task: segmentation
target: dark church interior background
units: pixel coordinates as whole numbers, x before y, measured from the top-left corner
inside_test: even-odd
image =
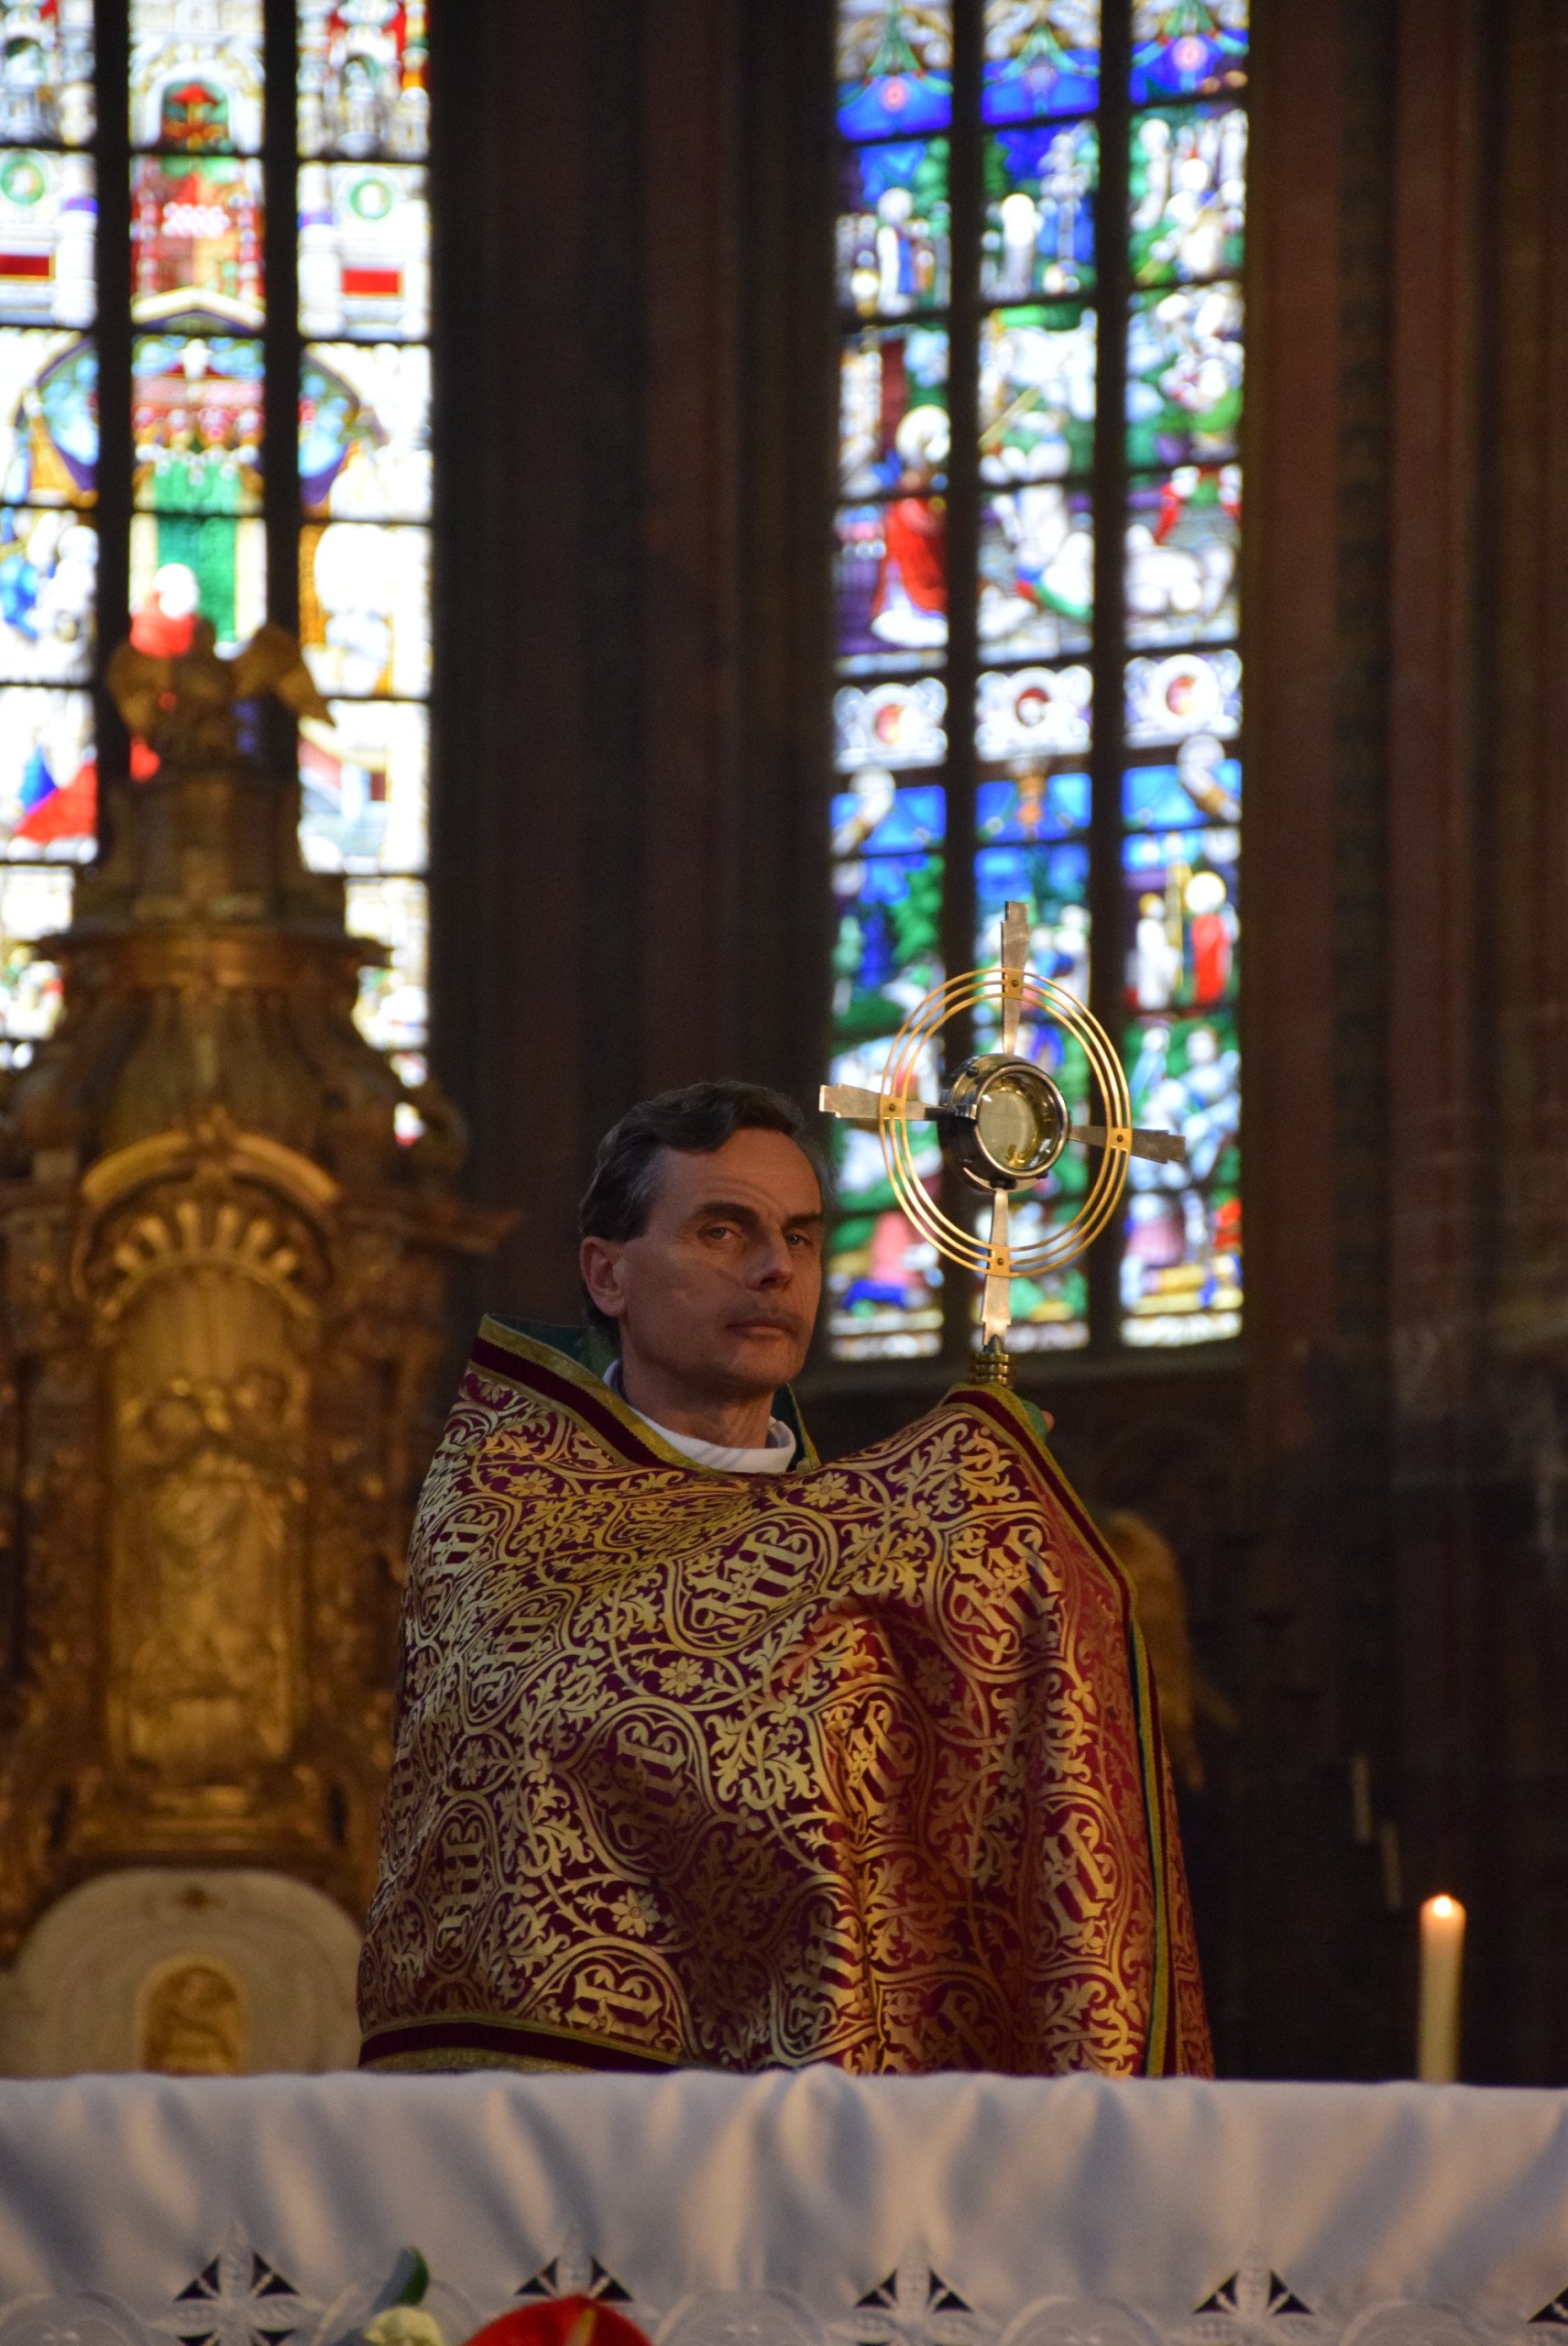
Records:
[[[823,1078],[870,1082],[905,1008],[938,977],[992,958],[1002,902],[1029,903],[1035,965],[1086,995],[1121,1046],[1139,1114],[1185,1131],[1191,1178],[1151,1167],[1091,1255],[1017,1296],[1019,1371],[1085,1496],[1180,1559],[1193,1653],[1184,1821],[1222,2070],[1288,2077],[1409,2073],[1419,1901],[1448,1889],[1469,1906],[1465,2075],[1540,2083],[1568,2077],[1568,1760],[1557,1692],[1568,1656],[1565,771],[1561,659],[1568,511],[1568,25],[1546,0],[591,0],[540,11],[492,0],[4,0],[0,30],[0,1057],[22,1070],[59,1010],[48,947],[99,833],[98,780],[150,771],[102,688],[115,643],[178,651],[201,614],[230,649],[268,616],[298,631],[333,721],[299,729],[300,842],[310,867],[344,878],[350,927],[384,946],[356,1016],[415,1094],[431,1068],[467,1121],[469,1194],[520,1213],[514,1234],[453,1289],[448,1384],[481,1305],[575,1317],[574,1208],[598,1135],[632,1098],[706,1074],[743,1071],[811,1099]],[[826,1326],[803,1398],[826,1452],[870,1441],[943,1390],[973,1342],[975,1291],[932,1262],[886,1192],[874,1142],[841,1134]],[[7,1717],[26,1701],[29,1589],[7,1556]],[[283,773],[295,749],[269,720],[257,747]]]

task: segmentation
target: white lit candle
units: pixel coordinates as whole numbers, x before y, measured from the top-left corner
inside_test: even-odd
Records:
[[[1417,2074],[1421,2082],[1453,2083],[1459,2073],[1461,1986],[1465,1910],[1455,1899],[1442,1893],[1423,1902],[1420,1921],[1420,1992]]]

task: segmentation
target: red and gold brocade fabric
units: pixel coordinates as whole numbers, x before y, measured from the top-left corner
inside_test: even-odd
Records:
[[[1209,2069],[1207,2033],[1168,1774],[1126,1580],[1051,1462],[1034,1411],[995,1387],[960,1388],[906,1431],[844,1461],[762,1478],[707,1472],[670,1452],[587,1370],[488,1320],[427,1479],[410,1560],[399,1728],[359,1990],[367,2066],[505,2064],[747,2069],[825,2060],[859,2072],[1092,2070],[1123,2076]]]

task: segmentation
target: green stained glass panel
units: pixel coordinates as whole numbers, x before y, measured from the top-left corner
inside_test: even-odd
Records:
[[[950,435],[947,408],[948,341],[946,329],[922,325],[861,329],[845,339],[841,356],[839,452],[840,494],[850,498],[868,498],[905,488],[919,494],[946,487]]]
[[[1127,457],[1132,468],[1222,462],[1235,456],[1241,418],[1244,350],[1242,290],[1233,282],[1141,294],[1131,306],[1127,361]]]
[[[258,340],[174,334],[139,335],[133,345],[132,420],[135,455],[134,498],[138,511],[247,515],[260,512],[265,371],[262,345]]]
[[[1003,487],[1086,473],[1092,462],[1096,393],[1096,320],[1094,312],[1072,301],[996,310],[986,318],[981,330],[980,371],[981,474],[983,480]]]
[[[1239,107],[1195,106],[1166,109],[1135,116],[1132,129],[1130,191],[1130,258],[1134,282],[1141,287],[1235,276],[1241,269],[1244,247],[1247,117]]]

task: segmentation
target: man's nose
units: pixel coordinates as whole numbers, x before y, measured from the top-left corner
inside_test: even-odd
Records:
[[[775,1288],[788,1283],[794,1268],[791,1252],[783,1234],[762,1238],[756,1250],[752,1266],[752,1282],[760,1287]]]

